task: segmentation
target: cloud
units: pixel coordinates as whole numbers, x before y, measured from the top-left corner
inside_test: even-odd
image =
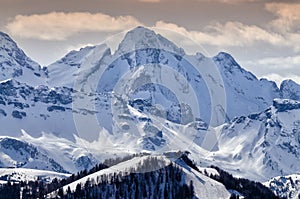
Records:
[[[300,65],[300,55],[298,56],[294,56],[282,57],[278,57],[266,58],[258,61],[258,64],[263,65],[268,65],[274,68],[285,69],[294,69],[294,66],[299,67]]]
[[[251,69],[249,69],[260,77],[266,77],[266,78],[274,80],[279,86],[281,82],[281,81],[285,79],[292,79],[297,82],[300,83],[300,73],[299,69],[300,63],[300,55],[297,55],[293,56],[283,56],[271,57],[243,62],[243,66],[244,65],[250,66]]]
[[[265,6],[266,10],[274,14],[277,18],[271,22],[271,25],[278,30],[284,32],[296,31],[300,29],[300,11],[299,13],[300,8],[300,4],[277,3],[267,3]]]
[[[299,52],[300,50],[300,11],[299,13],[300,7],[300,3],[268,3],[265,5],[265,9],[275,15],[277,17],[268,24],[268,28],[280,34],[284,35],[285,39],[286,45],[291,46],[292,46],[295,52]]]
[[[156,23],[155,27],[159,28],[168,29],[187,36],[201,44],[213,45],[218,46],[240,46],[251,45],[257,42],[264,42],[269,43],[274,45],[281,44],[285,44],[285,39],[279,34],[273,33],[254,25],[250,26],[239,22],[233,22],[229,21],[224,24],[219,23],[215,23],[207,26],[201,31],[189,31],[183,27],[177,25],[172,23],[168,23],[161,21]]]
[[[161,1],[159,0],[139,0],[137,1],[148,3],[159,3]]]
[[[156,23],[155,27],[169,30],[165,36],[172,39],[178,45],[182,47],[185,41],[177,36],[176,39],[176,32],[195,41],[199,44],[206,47],[211,46],[213,47],[208,49],[231,51],[231,49],[239,49],[244,52],[246,48],[250,50],[256,49],[256,52],[260,52],[265,55],[251,54],[246,58],[241,58],[240,63],[259,77],[265,77],[273,80],[279,85],[283,79],[292,79],[300,84],[300,55],[297,54],[300,50],[300,34],[295,29],[294,24],[297,23],[299,13],[291,14],[285,12],[286,7],[285,9],[283,5],[282,9],[272,8],[275,18],[268,23],[265,27],[260,27],[257,25],[248,25],[238,22],[230,21],[222,24],[220,23],[212,23],[201,30],[188,30],[183,27],[173,23],[167,23],[163,21],[160,21]],[[276,25],[280,28],[279,22],[291,26],[288,28],[280,29],[273,27]],[[291,12],[297,12],[293,8]],[[288,53],[291,56],[283,56]],[[262,56],[270,56],[262,59]],[[233,55],[237,57],[238,53]],[[288,23],[284,21],[288,19]]]
[[[237,4],[246,3],[261,2],[268,1],[266,0],[196,0],[199,2],[215,2],[227,4]]]
[[[290,49],[295,52],[300,52],[300,3],[266,3],[265,6],[266,10],[274,15],[274,19],[262,26],[245,24],[238,21],[230,21],[223,23],[216,22],[206,26],[201,30],[188,30],[185,28],[173,23],[167,23],[163,21],[158,21],[155,26],[157,27],[164,28],[181,33],[202,44],[224,47],[241,47],[245,46],[250,47],[258,44],[262,45],[269,44],[276,47],[285,47]],[[248,1],[246,0],[236,0],[239,1]]]
[[[300,76],[291,74],[292,75],[282,75],[279,73],[269,73],[271,74],[267,74],[261,77],[264,78],[265,78],[269,80],[275,81],[278,87],[280,87],[280,85],[284,80],[291,79],[297,83],[300,84]]]
[[[81,32],[111,32],[124,30],[132,28],[142,24],[138,20],[131,16],[123,16],[113,17],[102,13],[98,13],[94,14],[87,12],[73,12],[69,13],[59,12],[52,12],[45,14],[23,15],[18,15],[11,20],[6,26],[10,34],[21,37],[26,38],[34,38],[44,40],[64,40],[71,36]]]

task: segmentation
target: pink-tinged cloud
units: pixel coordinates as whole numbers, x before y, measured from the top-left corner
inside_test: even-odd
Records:
[[[215,23],[205,27],[202,31],[189,31],[183,27],[177,25],[172,23],[167,23],[160,21],[156,23],[156,28],[162,28],[171,30],[182,34],[187,36],[192,39],[201,44],[205,44],[219,46],[242,46],[251,45],[255,42],[264,42],[269,43],[275,45],[281,45],[285,44],[285,38],[279,34],[271,32],[257,26],[251,25],[253,26],[246,25],[242,23],[238,22],[227,22],[224,24],[219,23]]]
[[[138,0],[138,1],[146,3],[158,3],[161,1],[159,0]]]
[[[131,16],[121,16],[113,17],[102,13],[98,13],[94,14],[87,12],[73,12],[69,13],[59,12],[52,12],[45,14],[23,15],[18,15],[11,20],[6,26],[6,27],[11,35],[18,36],[25,38],[34,38],[44,40],[64,40],[69,37],[75,34],[82,32],[109,32],[120,31],[132,28],[142,24],[138,20]]]
[[[273,21],[271,23],[272,26],[278,30],[285,31],[285,32],[294,31],[299,31],[300,29],[300,3],[296,4],[278,3],[267,3],[265,7],[268,11],[274,14],[277,18]]]

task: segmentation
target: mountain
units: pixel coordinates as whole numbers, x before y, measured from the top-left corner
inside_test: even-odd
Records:
[[[300,85],[295,82],[292,80],[285,80],[281,83],[280,87],[280,91],[281,91],[282,98],[295,100],[300,101]]]
[[[24,129],[31,134],[35,135],[42,131],[52,133],[69,138],[81,131],[83,125],[72,124],[73,117],[81,121],[77,122],[88,120],[98,123],[90,126],[101,126],[112,133],[114,128],[112,114],[118,108],[111,107],[111,102],[117,97],[111,95],[112,90],[117,95],[122,95],[135,107],[139,100],[148,106],[143,106],[143,112],[150,114],[154,112],[167,120],[177,123],[186,124],[200,119],[209,125],[217,126],[235,117],[261,111],[271,105],[273,99],[282,96],[281,91],[277,88],[275,83],[264,79],[259,80],[251,73],[242,69],[228,53],[220,53],[211,59],[199,53],[195,55],[188,55],[180,48],[165,38],[151,30],[142,27],[138,27],[127,33],[117,49],[113,54],[106,44],[95,46],[85,47],[78,51],[73,51],[41,71],[46,71],[39,77],[43,82],[38,86],[43,86],[45,91],[51,94],[56,90],[65,90],[64,97],[71,100],[66,102],[52,101],[43,104],[39,101],[35,103],[21,102],[28,105],[32,104],[37,107],[30,106],[25,108],[31,113],[24,117],[37,124],[46,123],[39,120],[35,109],[50,110],[54,107],[55,111],[41,111],[40,115],[45,116],[47,124],[43,124],[42,129],[37,127],[29,128],[22,123],[9,132],[21,132],[17,129]],[[3,34],[5,39],[4,46],[10,45],[10,51],[20,52],[22,59],[30,60],[7,35]],[[12,79],[26,86],[31,86],[25,75],[21,75]],[[90,127],[92,132],[94,139],[98,136],[99,128]],[[31,61],[30,64],[35,71],[41,67]],[[60,125],[54,125],[65,119],[65,129]],[[8,115],[14,110],[7,111],[5,107],[1,109]],[[15,58],[6,54],[5,60]],[[14,65],[10,64],[10,68],[18,68]],[[173,74],[168,77],[160,74]],[[133,74],[135,78],[128,81]],[[14,101],[22,101],[18,99],[10,99]],[[8,130],[3,129],[2,135]],[[67,113],[62,113],[64,109]],[[34,73],[30,75],[35,77]]]
[[[73,88],[75,80],[79,77],[83,76],[83,73],[85,73],[84,69],[88,68],[92,71],[92,65],[97,63],[105,55],[110,54],[109,48],[104,44],[96,46],[90,46],[82,48],[78,51],[71,51],[65,56],[61,59],[48,66],[47,67],[49,77],[46,82],[51,86],[56,87],[60,87],[64,86]],[[89,63],[90,60],[93,63]]]
[[[84,175],[77,179],[58,187],[55,191],[47,194],[47,198],[54,198],[58,196],[62,198],[66,198],[74,196],[78,198],[83,198],[88,196],[94,198],[100,197],[104,198],[109,196],[115,198],[207,198],[271,198],[278,198],[269,189],[258,183],[244,179],[237,179],[218,168],[199,168],[193,161],[188,158],[187,154],[180,152],[169,152],[163,155],[155,155],[143,154],[123,160],[107,168],[101,168],[90,174]],[[64,181],[70,181],[69,177]],[[177,158],[173,158],[174,153]],[[236,187],[239,191],[235,190]]]
[[[59,172],[66,172],[59,164],[45,154],[41,153],[37,148],[25,142],[20,141],[15,139],[4,137],[5,138],[0,138],[1,158],[1,167],[13,167],[18,168],[16,167],[31,168],[38,169],[51,170]]]
[[[0,31],[0,81],[10,79],[14,79],[34,86],[44,84],[48,74],[47,68],[43,68],[38,64],[32,60],[28,57],[26,55],[8,35]]]
[[[275,82],[264,79],[257,79],[252,73],[247,71],[239,66],[232,56],[226,53],[221,52],[217,56],[213,57],[214,62],[216,63],[223,79],[225,88],[227,109],[226,108],[226,113],[230,120],[237,116],[248,115],[252,113],[259,112],[263,110],[272,105],[272,101],[276,98],[280,98],[281,92],[276,86]],[[286,94],[282,96],[286,97]]]
[[[231,175],[217,167],[205,168],[196,166],[198,165],[188,157],[188,152],[173,151],[165,153],[161,155],[153,155],[144,153],[129,155],[122,158],[108,159],[89,170],[85,170],[71,175],[66,175],[54,172],[25,169],[16,169],[13,173],[11,169],[0,171],[0,178],[2,179],[0,187],[0,194],[3,199],[14,197],[15,198],[83,198],[194,198],[266,198],[275,199],[279,198],[269,189],[260,183],[244,179],[235,178]],[[5,184],[5,180],[11,181]],[[34,179],[33,177],[39,177]]]
[[[54,134],[62,134],[63,131],[66,138],[72,139],[75,132],[75,128],[72,119],[72,112],[71,108],[72,98],[72,89],[64,87],[55,88],[51,88],[46,85],[41,85],[36,87],[30,86],[25,83],[21,83],[14,79],[13,79],[0,82],[0,120],[3,125],[0,126],[1,135],[20,136],[22,129],[28,132],[33,136],[41,136],[43,132],[50,132]],[[65,122],[66,126],[61,126],[54,125],[61,123],[61,120]]]
[[[214,152],[212,156],[214,160],[214,164],[220,165],[224,169],[236,175],[263,182],[268,180],[273,177],[280,175],[281,176],[288,175],[300,172],[300,168],[298,163],[300,145],[299,136],[300,128],[299,124],[300,110],[300,102],[286,99],[275,99],[271,107],[260,113],[253,114],[246,116],[237,117],[229,123],[222,126],[219,131],[218,145],[219,151]]]
[[[2,167],[15,167],[44,169],[60,172],[74,172],[88,168],[106,158],[113,156],[122,156],[143,151],[161,155],[164,151],[180,150],[189,150],[194,160],[206,166],[216,165],[237,176],[264,182],[275,176],[293,174],[299,172],[300,168],[297,163],[299,156],[298,122],[299,114],[300,86],[291,80],[284,81],[279,89],[274,82],[258,78],[241,67],[230,54],[222,52],[213,57],[207,57],[200,53],[190,55],[167,39],[151,30],[141,27],[137,27],[127,33],[114,53],[106,44],[86,47],[69,53],[61,59],[46,67],[42,67],[29,58],[25,54],[9,36],[3,33],[0,34],[0,80],[0,145],[1,149],[0,160]],[[215,194],[223,193],[223,189]]]
[[[72,85],[75,90],[84,90],[88,93],[93,92],[102,93],[108,97],[100,99],[92,99],[87,96],[85,101],[92,101],[96,106],[97,111],[102,112],[96,116],[103,127],[112,132],[112,123],[110,103],[112,99],[111,92],[118,94],[133,102],[141,99],[152,106],[162,106],[165,110],[157,110],[163,113],[162,117],[174,122],[186,124],[200,118],[208,124],[214,126],[219,125],[235,117],[261,111],[271,105],[274,98],[279,98],[281,94],[275,83],[264,79],[258,80],[255,76],[238,65],[231,55],[223,52],[212,58],[206,57],[200,53],[193,55],[188,55],[180,48],[165,38],[151,30],[141,27],[137,27],[127,33],[117,49],[114,53],[104,44],[97,46],[84,48],[79,51],[73,51],[58,61],[48,66],[49,74],[48,84],[58,86],[68,86]],[[144,110],[149,113],[149,108]],[[161,74],[171,74],[166,76]],[[183,110],[192,110],[187,112]],[[131,76],[135,76],[129,80]]]
[[[146,156],[134,158],[111,167],[89,175],[63,187],[64,192],[67,192],[69,186],[71,191],[75,191],[77,184],[85,185],[87,180],[94,181],[96,182],[101,176],[106,175],[113,175],[116,171],[122,175],[127,175],[125,174],[129,169],[137,171],[132,173],[140,173],[147,167],[143,164],[151,164],[148,166],[152,167],[156,164],[153,163],[158,160],[158,164],[166,165],[166,167],[160,167],[160,166],[156,169],[149,171],[154,173],[159,174],[160,169],[167,172],[168,166],[171,163],[170,160],[162,156]],[[173,181],[175,187],[175,183],[185,184],[189,185],[191,180],[192,181],[194,188],[196,198],[206,198],[210,197],[215,198],[229,198],[230,194],[223,185],[219,183],[200,173],[187,165],[183,162],[175,164],[178,166],[178,169],[182,169],[182,176],[180,182]],[[163,187],[169,183],[166,179],[162,179],[164,183],[160,183],[160,187],[159,193],[152,192],[152,194],[150,190],[146,193],[152,195],[161,194],[160,198],[164,198],[163,195],[164,194]],[[147,185],[154,190],[155,188],[155,184],[151,185],[147,183]],[[171,195],[171,190],[167,192]],[[170,190],[172,188],[170,182]],[[174,169],[175,174],[177,169]],[[150,162],[147,161],[152,161],[152,165]],[[181,175],[180,173],[176,175]],[[105,194],[105,192],[102,193]]]
[[[76,172],[80,170],[89,169],[94,166],[97,162],[93,155],[87,151],[84,147],[74,143],[66,139],[57,137],[53,135],[49,135],[45,134],[37,139],[23,132],[22,136],[18,138],[3,136],[0,137],[0,167],[5,168],[29,168],[33,169],[53,171],[63,173],[72,173]]]

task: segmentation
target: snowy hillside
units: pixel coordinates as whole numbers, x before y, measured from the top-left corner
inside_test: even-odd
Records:
[[[47,79],[47,83],[52,86],[65,86],[70,87],[72,88],[74,83],[77,78],[83,75],[82,73],[85,73],[84,69],[84,65],[91,59],[95,58],[99,59],[97,61],[101,60],[101,59],[106,53],[110,53],[108,48],[104,43],[103,45],[95,46],[90,46],[83,48],[82,48],[78,51],[72,51],[70,52],[65,56],[61,59],[50,65],[47,68],[49,72],[49,79]],[[92,64],[97,64],[94,62],[92,63],[91,63],[90,67],[92,67]]]
[[[43,134],[43,136],[36,138],[32,137],[24,132],[18,139],[10,137],[0,137],[0,161],[1,167],[20,168],[28,168],[60,172],[69,173],[73,173],[84,169],[88,169],[95,165],[97,162],[93,156],[86,149],[79,145],[66,139],[57,137],[53,135]]]
[[[86,181],[91,181],[98,182],[102,175],[112,176],[116,173],[121,173],[121,175],[125,175],[132,170],[136,173],[144,172],[146,167],[142,165],[150,158],[157,158],[161,165],[154,169],[154,164],[152,164],[153,170],[152,169],[147,172],[154,171],[163,168],[172,162],[164,156],[143,156],[141,157],[137,157],[124,162],[118,164],[107,169],[104,169],[100,171],[87,176],[76,181],[63,187],[64,192],[66,193],[70,187],[71,192],[75,191],[78,184],[82,184],[82,186],[86,185]],[[198,198],[229,198],[230,194],[222,184],[213,180],[190,167],[183,162],[178,162],[173,166],[178,166],[183,171],[184,175],[182,182],[188,184],[192,181],[194,186],[195,196]],[[161,190],[165,185],[163,184],[168,182],[161,183]],[[112,195],[112,198],[117,197]],[[164,198],[163,196],[157,198]],[[54,195],[56,193],[51,193]]]

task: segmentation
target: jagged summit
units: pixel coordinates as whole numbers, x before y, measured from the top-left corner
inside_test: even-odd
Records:
[[[90,46],[84,47],[77,51],[73,50],[59,60],[47,66],[49,73],[48,83],[52,86],[65,86],[72,87],[74,83],[79,76],[83,76],[84,71],[88,72],[94,70],[93,67],[98,64],[101,59],[106,56],[110,56],[111,54],[110,48],[105,44],[99,44],[101,45]]]
[[[34,67],[39,66],[38,64],[34,62],[28,57],[26,55],[18,46],[14,40],[8,35],[6,33],[0,32],[0,54],[2,58],[11,58],[19,64],[25,67],[32,69],[34,69]],[[34,66],[29,65],[31,64],[34,64]]]
[[[222,60],[226,59],[224,60],[229,60],[230,62],[236,64],[234,65],[238,65],[236,61],[234,59],[229,53],[222,51],[220,52],[215,56],[213,57],[216,59]]]
[[[300,99],[300,85],[293,81],[294,80],[288,79],[290,80],[285,80],[281,83],[280,88],[280,90],[282,94],[282,98],[297,100],[299,101]]]
[[[0,31],[0,47],[4,47],[5,46],[7,47],[12,46],[16,47],[17,45],[10,37],[9,35],[5,33]]]
[[[239,71],[245,74],[247,74],[248,78],[255,80],[257,79],[255,75],[254,75],[248,71],[247,71],[240,66],[233,57],[232,55],[226,52],[219,52],[215,57],[214,55],[213,59],[216,63],[220,63],[219,65],[226,69],[227,70],[232,73],[235,71]]]
[[[138,26],[127,33],[122,41],[119,45],[118,49],[119,53],[130,52],[134,50],[150,48],[161,49],[175,53],[180,55],[184,55],[185,53],[183,49],[178,47],[173,43],[164,37],[159,34],[156,34],[153,30],[140,26]]]
[[[47,76],[47,72],[46,68],[42,68],[39,64],[30,59],[6,33],[0,32],[0,81],[5,80],[11,78],[17,79],[17,80],[31,85],[35,85],[35,86],[40,84],[45,83],[45,79]]]
[[[69,53],[55,63],[63,63],[72,67],[76,67],[79,68],[85,56],[87,56],[92,50],[96,48],[96,46],[86,46],[77,51],[78,50],[73,50],[69,52]]]

